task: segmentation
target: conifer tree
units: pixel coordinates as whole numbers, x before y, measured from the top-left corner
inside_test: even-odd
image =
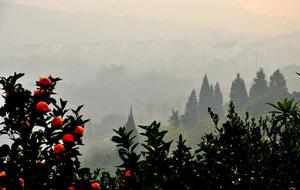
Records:
[[[215,103],[214,111],[221,116],[225,115],[224,114],[223,101],[223,97],[222,92],[221,92],[219,83],[216,83],[214,91],[214,95]]]
[[[254,79],[254,83],[252,85],[250,89],[249,95],[249,99],[253,99],[262,95],[266,93],[267,93],[268,89],[268,85],[266,80],[265,78],[265,74],[263,70],[264,69],[260,69],[256,74],[256,78]]]
[[[278,92],[276,93],[280,92],[285,93],[283,92],[288,92],[288,90],[285,79],[283,75],[278,68],[272,75],[270,78],[270,90],[273,92]]]
[[[213,94],[214,93],[214,89],[213,84],[210,84],[210,94]]]
[[[191,125],[195,124],[198,119],[198,104],[196,96],[196,94],[195,90],[193,90],[190,96],[186,105],[185,111],[184,115],[181,116],[181,120],[183,124],[190,125]]]
[[[209,91],[210,97],[208,102],[209,104],[209,106],[215,106],[214,90],[214,87],[212,83],[210,86],[210,93]]]
[[[174,126],[177,127],[181,124],[180,123],[178,112],[177,110],[172,109],[172,115],[169,120],[169,123]]]
[[[138,138],[138,133],[136,127],[136,126],[133,115],[132,106],[130,109],[130,113],[128,117],[128,119],[125,125],[126,130],[127,132],[132,131],[132,132],[131,136],[135,136],[135,142],[138,142],[139,136]]]
[[[208,107],[211,107],[213,103],[213,91],[210,85],[209,84],[208,79],[206,74],[203,79],[201,88],[199,96],[199,110],[200,118],[205,118],[203,117],[208,116],[208,112],[207,111]]]
[[[244,107],[248,100],[248,96],[245,85],[244,81],[240,76],[240,74],[237,74],[237,76],[235,80],[232,83],[230,95],[230,99],[232,100],[236,107],[237,111],[241,111],[245,108]]]

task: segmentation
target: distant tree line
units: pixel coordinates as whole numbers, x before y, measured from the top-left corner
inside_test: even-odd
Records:
[[[245,83],[239,72],[236,77],[232,82],[229,96],[231,101],[235,104],[236,110],[237,112],[241,113],[245,111],[249,112],[253,117],[257,117],[261,115],[266,114],[269,108],[267,107],[266,102],[274,102],[286,97],[296,98],[300,97],[300,93],[298,92],[289,93],[288,90],[285,78],[278,68],[270,77],[269,83],[266,79],[266,76],[262,68],[257,72],[248,94]],[[220,116],[224,116],[224,111],[225,107],[221,90],[218,82],[214,85],[210,83],[206,74],[203,79],[198,99],[195,89],[193,89],[189,98],[186,104],[184,113],[180,116],[177,110],[172,109],[172,114],[169,121],[172,125],[177,126],[181,125],[194,126],[201,120],[206,118],[209,116],[207,112],[208,108],[209,107]]]

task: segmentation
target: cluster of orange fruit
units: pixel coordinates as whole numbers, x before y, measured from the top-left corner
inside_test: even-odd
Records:
[[[82,137],[84,134],[84,128],[79,125],[74,127],[73,133],[67,133],[63,135],[62,140],[63,144],[56,144],[53,149],[55,154],[59,154],[66,150],[65,149],[64,144],[72,145],[75,141],[74,135],[76,137]],[[34,96],[37,97],[43,96],[48,97],[50,97],[50,95],[47,91],[48,88],[52,86],[52,82],[50,78],[48,77],[41,77],[37,82],[37,83],[40,88],[36,89],[34,92]],[[36,108],[36,112],[41,114],[45,114],[50,111],[49,104],[45,102],[47,101],[39,100],[41,101],[38,101],[35,108]],[[64,120],[59,116],[56,117],[55,116],[51,122],[51,127],[54,129],[60,129],[64,124]]]
[[[76,142],[74,137],[82,137],[84,134],[84,130],[83,126],[78,125],[74,127],[73,133],[67,133],[62,136],[62,142],[64,143],[55,144],[53,148],[54,153],[57,155],[57,158],[60,158],[59,154],[62,154],[65,150],[65,145],[72,145]],[[48,98],[51,96],[50,95],[47,91],[48,88],[52,86],[52,82],[50,78],[48,77],[41,77],[37,82],[37,83],[40,88],[39,88],[34,91],[34,95],[35,97],[39,97],[43,96]],[[44,101],[38,101],[35,108],[36,108],[36,112],[41,114],[45,114],[50,111],[49,105]],[[54,130],[59,129],[61,129],[65,123],[64,122],[63,118],[59,116],[55,116],[52,120],[51,122],[51,126]],[[94,190],[101,190],[100,183],[96,182],[93,182],[92,184],[91,182],[91,189]],[[71,185],[68,189],[69,190],[75,190],[75,186]]]

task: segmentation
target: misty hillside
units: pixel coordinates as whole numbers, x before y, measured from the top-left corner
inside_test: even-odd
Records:
[[[96,125],[108,126],[103,131],[111,130],[111,125],[105,125],[103,120],[113,114],[120,125],[128,113],[130,106],[133,106],[136,116],[137,123],[142,123],[156,119],[164,121],[169,117],[172,108],[178,108],[181,114],[184,110],[184,105],[192,88],[199,92],[202,78],[206,73],[212,83],[219,82],[226,102],[228,101],[230,85],[238,71],[244,79],[248,90],[258,69],[263,68],[268,78],[276,68],[282,69],[287,81],[290,92],[299,90],[299,80],[295,72],[300,72],[300,32],[296,32],[270,37],[248,33],[229,32],[224,30],[190,26],[129,16],[100,15],[86,12],[73,14],[22,5],[0,2],[0,35],[0,75],[6,76],[15,72],[26,72],[25,82],[29,87],[33,87],[32,80],[44,75],[52,74],[63,78],[63,80],[58,86],[57,92],[64,97],[69,98],[70,105],[85,104],[86,113]]]
[[[0,30],[1,35],[0,40],[4,44],[12,45],[44,43],[56,42],[70,43],[103,41],[118,40],[124,41],[133,40],[156,39],[166,38],[169,39],[180,39],[182,35],[191,38],[196,38],[206,42],[211,42],[221,40],[225,40],[232,35],[222,30],[211,29],[202,27],[186,26],[170,22],[164,22],[131,16],[100,15],[95,13],[89,12],[76,13],[72,14],[40,8],[17,4],[2,2],[0,0],[0,21],[1,25]]]

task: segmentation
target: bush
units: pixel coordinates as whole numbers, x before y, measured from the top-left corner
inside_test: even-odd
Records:
[[[258,120],[250,119],[247,113],[244,120],[235,112],[233,103],[230,104],[226,122],[218,126],[219,119],[217,115],[210,110],[208,110],[215,124],[216,128],[215,132],[205,135],[199,144],[198,149],[193,152],[190,147],[185,145],[185,141],[180,135],[177,143],[177,147],[169,156],[169,150],[171,142],[164,142],[164,137],[167,132],[159,130],[159,123],[154,122],[149,126],[139,126],[146,131],[142,135],[146,136],[147,139],[143,145],[144,149],[140,155],[136,155],[133,150],[136,145],[132,143],[132,138],[130,134],[122,133],[123,127],[117,132],[118,136],[113,137],[113,141],[120,147],[126,147],[126,151],[120,149],[119,153],[124,163],[121,167],[126,171],[131,171],[131,177],[127,179],[128,185],[126,189],[168,189],[172,190],[181,189],[254,189],[287,189],[300,188],[300,156],[300,113],[298,107],[290,100],[285,99],[283,102],[278,102],[277,105],[272,105],[275,110],[267,117]],[[133,167],[127,163],[134,163]],[[141,156],[140,160],[136,159]]]

